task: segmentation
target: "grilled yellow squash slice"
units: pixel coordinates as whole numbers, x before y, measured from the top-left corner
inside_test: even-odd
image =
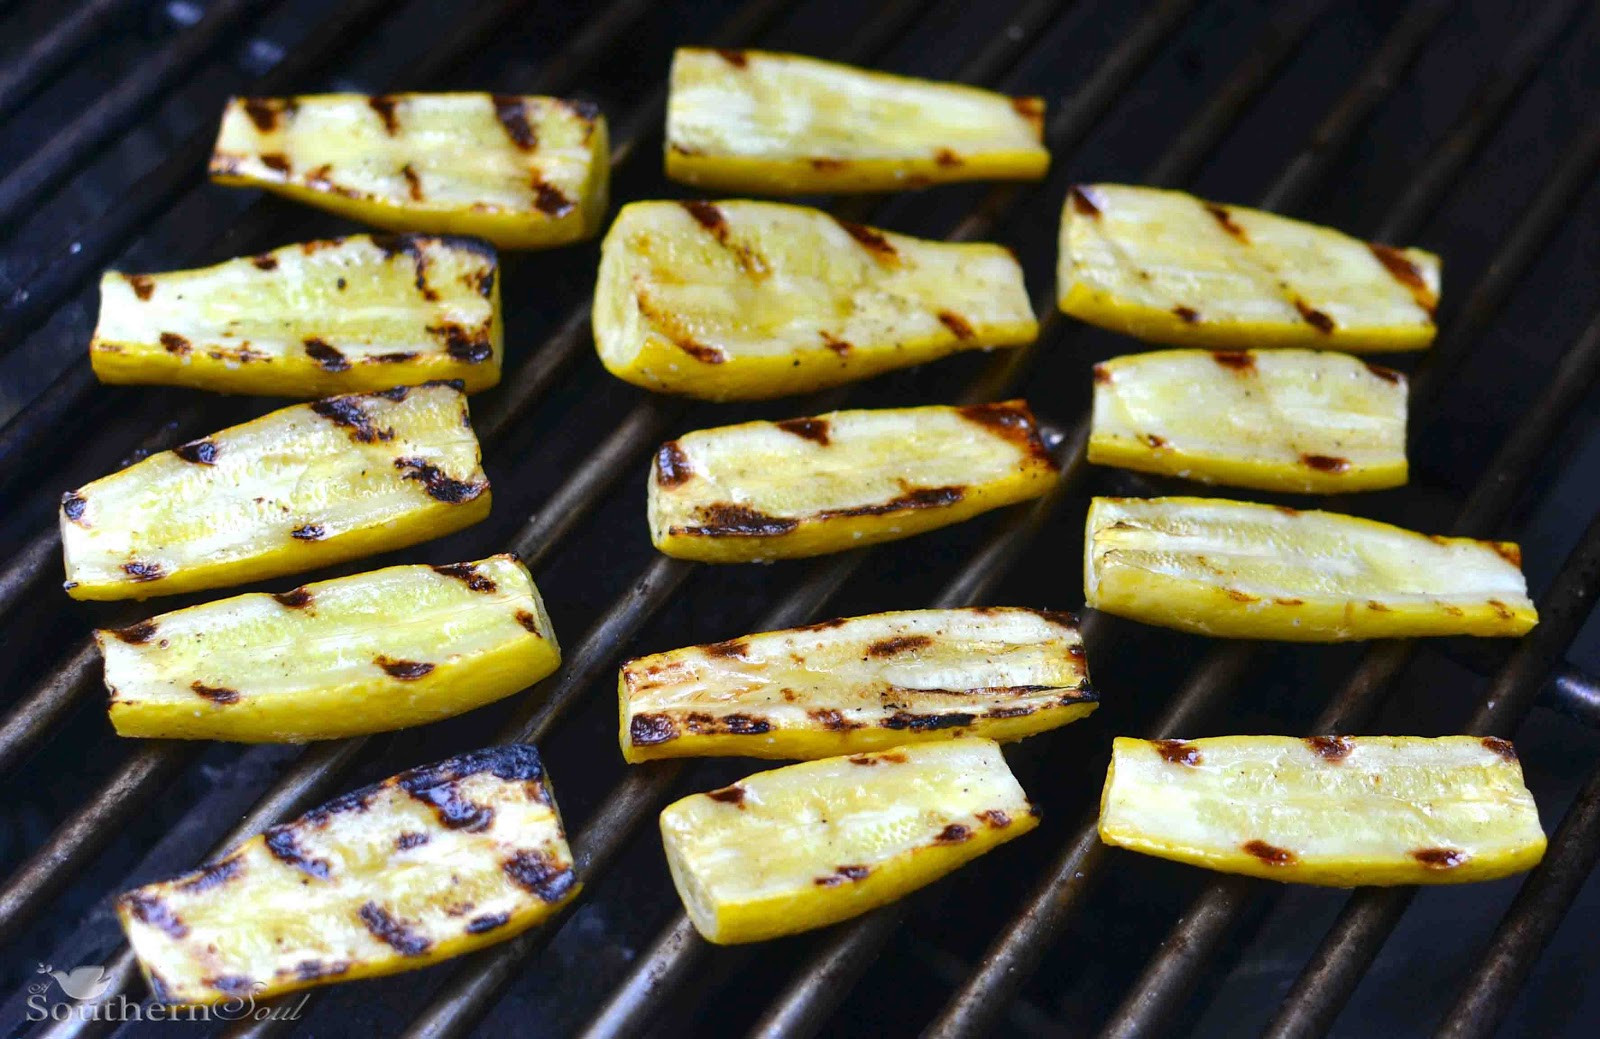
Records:
[[[68,593],[78,599],[110,600],[156,596],[218,587],[303,571],[438,537],[477,522],[488,514],[491,496],[463,394],[454,386],[436,383],[292,406],[148,458],[63,496],[60,517]]]
[[[1038,333],[1020,266],[1008,249],[988,243],[942,243],[909,238],[838,220],[822,211],[774,202],[637,202],[621,210],[604,243],[592,319],[600,359],[615,376],[645,388],[713,400],[769,398],[837,385],[967,350],[1028,344]]]
[[[1235,352],[1172,350],[1122,356],[1095,366],[1093,419],[1087,454],[1091,462],[1221,484],[1287,492],[1336,493],[1402,486],[1409,476],[1405,452],[1407,387],[1404,375],[1338,353],[1295,350]]]
[[[1204,347],[1326,347],[1355,352],[1421,350],[1433,342],[1441,267],[1434,253],[1361,241],[1334,230],[1251,209],[1207,202],[1177,191],[1104,184],[1071,188],[1063,213],[1058,274],[1059,307],[1079,320],[1155,342]]]
[[[891,191],[957,180],[1040,180],[1049,166],[1049,154],[1042,144],[1044,104],[1038,97],[1011,97],[972,87],[896,76],[796,55],[747,50],[678,49],[672,64],[666,128],[666,174],[674,180],[719,189],[769,194]]]
[[[1089,683],[1077,621],[1069,614],[1018,608],[971,608],[882,613],[762,634],[633,659],[622,666],[619,682],[622,751],[629,763],[668,757],[728,755],[786,759],[809,759],[970,735],[1010,741],[1086,717],[1099,704]]]
[[[648,481],[648,518],[654,546],[669,556],[706,562],[745,562],[818,555],[905,537],[959,522],[988,510],[1042,495],[1055,480],[1056,467],[1025,402],[1012,401],[967,407],[928,407],[847,411],[777,422],[754,422],[693,432],[660,447]]]
[[[1088,606],[1143,622],[1212,636],[1322,642],[1436,635],[1518,636],[1538,622],[1520,567],[1520,550],[1514,543],[1425,535],[1359,517],[1218,499],[1188,498],[1095,498],[1089,510],[1085,540],[1085,595]]]
[[[670,871],[691,922],[707,940],[723,945],[758,941],[832,924],[893,901],[1037,826],[1037,816],[994,742],[984,739],[960,739],[803,763],[753,775],[732,786],[684,798],[663,810],[660,821]]]
[[[281,594],[248,594],[162,615],[125,628],[96,631],[111,697],[109,718],[122,736],[282,742],[335,738],[402,728],[456,715],[513,694],[556,670],[560,652],[541,598],[526,569],[514,556],[502,555],[472,563],[400,566],[304,586]]]
[[[300,244],[202,269],[150,275],[105,274],[102,279],[100,319],[89,349],[93,370],[103,383],[178,385],[222,392],[307,397],[376,390],[434,380],[460,379],[468,393],[486,389],[500,381],[501,335],[497,257],[486,245],[470,239],[402,235],[361,236]]]
[[[1333,886],[1444,884],[1488,880],[1531,869],[1542,857],[1547,843],[1512,744],[1496,738],[1230,736],[1190,741],[1116,738],[1102,799],[1098,833],[1106,843],[1211,869],[1282,881]]]
[[[225,110],[210,165],[211,178],[221,184],[259,188],[357,220],[393,230],[472,235],[507,249],[537,249],[575,242],[595,234],[608,205],[609,149],[605,119],[592,105],[546,97],[455,93],[381,95],[334,94],[285,98],[233,98]]]
[[[293,821],[267,830],[210,866],[120,895],[115,908],[157,1002],[206,1005],[248,995],[260,999],[308,987],[408,971],[509,939],[548,918],[580,890],[560,818],[540,759],[531,745],[509,745],[471,753],[404,773],[334,800]]]

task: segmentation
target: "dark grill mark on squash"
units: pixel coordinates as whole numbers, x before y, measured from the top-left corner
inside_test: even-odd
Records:
[[[690,712],[684,716],[685,724],[689,731],[697,735],[761,735],[771,731],[772,725],[766,720],[742,713],[730,713],[719,718],[702,712]]]
[[[1031,96],[1011,97],[1011,104],[1014,110],[1038,130],[1042,130],[1045,105],[1042,98]]]
[[[985,713],[984,717],[991,719],[1005,719],[1028,716],[1034,712],[1034,708],[1025,706],[1016,707],[1000,707],[994,708]]]
[[[748,56],[745,51],[734,49],[717,49],[716,52],[722,59],[735,68],[742,69],[746,68],[748,63]]]
[[[1294,305],[1304,321],[1323,334],[1332,334],[1336,327],[1335,323],[1331,317],[1325,313],[1312,307],[1303,300],[1295,299]]]
[[[1437,299],[1427,286],[1422,270],[1399,249],[1378,243],[1367,243],[1370,251],[1391,276],[1410,292],[1417,305],[1427,313],[1431,319],[1436,315]]]
[[[80,521],[86,509],[87,499],[77,492],[67,492],[62,495],[61,502],[63,513],[69,521],[76,522]]]
[[[306,587],[302,586],[283,593],[277,593],[272,596],[277,602],[288,608],[297,609],[307,607],[312,601],[312,595]]]
[[[394,916],[376,903],[368,901],[358,911],[359,917],[370,933],[377,939],[393,948],[402,955],[410,957],[424,955],[431,947],[431,942],[416,931],[408,924]]]
[[[575,203],[558,188],[535,175],[532,187],[534,194],[536,208],[551,218],[558,218],[565,215],[575,208]]]
[[[992,829],[1003,829],[1010,825],[1011,819],[1006,812],[996,809],[979,811],[976,816]]]
[[[847,167],[849,163],[846,159],[826,157],[816,157],[809,160],[810,164],[815,171],[831,173],[839,171]]]
[[[780,429],[795,436],[812,441],[824,446],[830,444],[830,427],[827,419],[807,418],[794,419],[781,421],[774,424]]]
[[[1113,380],[1112,374],[1108,368],[1101,364],[1096,364],[1093,368],[1093,380],[1096,385],[1110,385]]]
[[[1179,305],[1172,308],[1172,312],[1181,320],[1186,323],[1191,324],[1197,323],[1200,319],[1200,315],[1198,311],[1190,307],[1182,305]]]
[[[373,662],[388,675],[399,680],[406,681],[419,680],[435,670],[435,665],[430,662],[420,662],[396,659],[383,655],[378,655]]]
[[[668,488],[680,486],[694,475],[686,455],[677,441],[668,441],[659,448],[656,459],[657,484]]]
[[[290,161],[282,153],[270,153],[259,156],[262,164],[273,170],[282,174],[287,177],[291,169]]]
[[[910,489],[901,495],[881,503],[836,509],[825,510],[817,515],[822,519],[828,519],[885,515],[903,511],[913,511],[928,508],[944,508],[960,502],[965,496],[965,488],[957,486]]]
[[[1302,454],[1300,459],[1303,464],[1310,468],[1327,473],[1343,473],[1351,468],[1351,462],[1347,459],[1339,457],[1314,454]]]
[[[1504,620],[1510,620],[1514,617],[1513,613],[1505,603],[1495,599],[1491,599],[1486,602],[1494,611],[1499,619]]]
[[[1204,208],[1213,217],[1226,233],[1245,245],[1250,244],[1248,236],[1244,229],[1234,220],[1230,211],[1221,205],[1205,203]]]
[[[230,688],[209,686],[195,679],[190,685],[191,690],[199,696],[219,705],[226,705],[236,703],[241,699],[238,691]]]
[[[1075,185],[1068,190],[1073,209],[1077,214],[1088,217],[1100,217],[1104,212],[1087,186]]]
[[[277,269],[279,262],[276,257],[266,254],[261,254],[252,258],[251,262],[257,268],[263,271],[272,271]]]
[[[110,629],[110,633],[123,642],[133,645],[139,645],[149,642],[154,636],[157,630],[157,626],[152,620],[146,620],[126,627]]]
[[[1139,437],[1147,446],[1153,449],[1160,449],[1168,445],[1168,441],[1164,438],[1155,434],[1143,434]]]
[[[228,882],[242,874],[244,867],[242,859],[236,854],[204,867],[175,882],[175,887],[188,893],[199,893],[210,890]]]
[[[820,334],[825,347],[842,359],[848,356],[853,349],[852,344],[823,330]]]
[[[157,580],[165,576],[166,571],[162,564],[150,562],[134,561],[122,565],[121,569],[132,580],[136,582],[147,582]]]
[[[881,262],[898,262],[898,252],[879,230],[835,217],[836,223],[859,244],[871,253]]]
[[[1241,375],[1256,373],[1255,358],[1249,352],[1241,351],[1213,351],[1212,356],[1216,363]]]
[[[407,352],[401,351],[367,356],[363,360],[370,363],[405,363],[413,360],[419,355],[415,352]]]
[[[576,885],[572,869],[559,867],[547,854],[537,851],[524,850],[518,852],[502,866],[504,872],[517,884],[548,903],[554,903],[566,895]]]
[[[731,804],[743,810],[746,793],[745,788],[737,784],[710,791],[706,794],[711,799],[720,803]]]
[[[351,365],[343,353],[322,339],[311,336],[303,341],[305,351],[324,371],[335,373],[349,370]]]
[[[870,644],[866,650],[868,657],[884,657],[921,649],[933,644],[933,639],[925,634],[887,638]]]
[[[1297,862],[1297,856],[1290,850],[1275,846],[1258,839],[1247,842],[1241,846],[1242,850],[1269,866],[1278,867],[1291,865]]]
[[[314,959],[302,960],[293,967],[293,974],[298,980],[309,981],[342,975],[348,971],[350,966],[348,962],[339,961],[328,963]],[[279,971],[280,975],[287,972]]]
[[[189,933],[189,929],[166,902],[158,895],[136,891],[122,896],[122,903],[134,917],[143,923],[156,928],[173,938],[183,938]]]
[[[447,323],[439,326],[428,326],[427,331],[444,342],[447,353],[453,358],[467,363],[476,364],[490,359],[493,351],[488,323],[471,331],[456,323]]]
[[[1481,742],[1484,747],[1508,761],[1514,762],[1518,760],[1518,756],[1512,743],[1502,738],[1489,736],[1482,738]]]
[[[901,710],[880,722],[881,727],[899,731],[908,730],[914,732],[930,731],[948,728],[957,728],[972,725],[975,715],[967,713],[917,714]]]
[[[1409,855],[1426,868],[1434,870],[1448,870],[1464,864],[1471,857],[1463,850],[1447,848],[1414,849]]]
[[[311,406],[313,412],[345,429],[351,438],[361,443],[371,443],[391,440],[394,434],[392,429],[381,430],[374,426],[371,415],[362,407],[359,398],[348,396],[331,398],[315,402]]]
[[[137,298],[142,301],[148,301],[152,296],[155,286],[154,279],[150,275],[136,274],[129,275],[127,279]]]
[[[1520,569],[1522,565],[1522,555],[1520,546],[1514,543],[1491,541],[1482,541],[1481,544],[1493,551],[1513,566]]]
[[[201,465],[214,466],[218,448],[215,442],[208,439],[201,439],[181,445],[173,449],[173,453],[186,462]]]
[[[535,617],[531,612],[524,610],[518,610],[514,616],[520,626],[532,634],[537,636],[541,634]]]
[[[1203,761],[1199,748],[1180,740],[1168,739],[1154,740],[1154,747],[1163,758],[1170,763],[1192,766],[1198,766]]]
[[[326,880],[330,877],[331,865],[327,860],[308,856],[300,846],[291,824],[271,828],[264,834],[264,843],[270,853],[278,860],[315,878]]]
[[[306,524],[291,531],[291,538],[302,541],[315,541],[323,539],[326,535],[326,528],[319,524]]]
[[[840,710],[829,708],[819,708],[806,711],[807,715],[824,728],[830,731],[841,732],[864,728],[864,723],[848,721]]]
[[[796,529],[799,525],[797,520],[770,516],[743,506],[727,503],[717,503],[700,508],[699,513],[702,522],[694,527],[673,528],[673,532],[697,536],[739,536],[772,537],[784,535]]]
[[[972,832],[970,828],[962,824],[952,823],[943,828],[934,839],[935,844],[955,844],[962,843],[971,838]]]
[[[701,648],[706,655],[715,658],[747,659],[746,655],[750,647],[746,640],[735,639],[705,645]]]
[[[191,350],[191,343],[184,337],[174,333],[164,332],[159,335],[159,340],[165,350],[177,356],[187,355]]]
[[[469,482],[456,480],[448,476],[438,467],[421,459],[411,458],[401,458],[395,460],[395,467],[401,471],[403,479],[414,480],[422,483],[427,494],[434,499],[447,504],[462,504],[476,499],[488,488],[487,481]]]
[[[369,97],[368,104],[381,120],[388,135],[394,136],[399,132],[399,128],[396,114],[397,99],[389,95],[378,95]]]
[[[629,734],[631,743],[636,746],[648,746],[667,742],[680,736],[677,727],[670,716],[663,714],[637,714],[630,719]]]
[[[867,877],[870,873],[870,867],[862,865],[843,865],[836,868],[833,874],[814,878],[814,884],[825,887],[831,887],[840,885],[846,882],[857,882]]]
[[[871,767],[877,765],[881,762],[886,763],[905,763],[907,759],[904,753],[896,750],[872,755],[859,755],[853,756],[848,759],[851,764]]]
[[[219,975],[202,977],[200,981],[201,985],[221,993],[236,997],[243,996],[250,992],[256,985],[254,979],[244,975]]]
[[[242,99],[241,105],[244,111],[260,133],[270,133],[276,129],[279,115],[287,106],[281,99],[249,97]]]
[[[461,563],[431,566],[432,570],[440,575],[462,581],[471,591],[483,593],[493,593],[497,591],[497,584],[489,577],[480,572],[474,563]]]
[[[1037,423],[1027,404],[1019,399],[957,408],[962,417],[983,426],[990,432],[1010,441],[1027,451],[1030,456],[1055,468],[1055,463],[1040,434]]]
[[[1367,362],[1363,362],[1370,373],[1385,381],[1395,384],[1403,383],[1404,377],[1401,372],[1387,367]]]
[[[938,320],[943,324],[959,339],[964,341],[972,339],[975,335],[974,330],[968,321],[960,315],[948,311],[942,310],[937,313]]]
[[[1334,763],[1340,763],[1349,755],[1352,749],[1352,745],[1347,737],[1323,735],[1307,738],[1306,742],[1314,752],[1327,761]]]
[[[517,148],[524,151],[533,151],[537,146],[537,135],[528,121],[523,97],[518,96],[494,95],[492,99],[496,117]]]
[[[700,200],[684,200],[680,204],[702,228],[713,234],[720,241],[724,241],[727,231],[726,221],[721,209],[712,203]]]
[[[407,163],[401,167],[400,173],[407,183],[408,196],[414,201],[424,201],[424,195],[419,175],[411,163]]]
[[[432,809],[440,824],[448,829],[477,833],[487,830],[494,818],[494,808],[473,802],[461,796],[459,781],[465,776],[455,775],[426,774],[422,776],[403,778],[397,784],[408,795]]]
[[[428,834],[419,832],[409,831],[399,834],[395,841],[395,848],[399,851],[405,851],[428,843],[430,839]]]
[[[467,924],[465,928],[466,933],[475,935],[485,933],[500,928],[509,922],[510,916],[507,912],[498,914],[488,914],[472,918]]]
[[[941,167],[951,168],[963,165],[963,159],[953,151],[947,148],[941,148],[936,151],[934,156],[936,164]]]

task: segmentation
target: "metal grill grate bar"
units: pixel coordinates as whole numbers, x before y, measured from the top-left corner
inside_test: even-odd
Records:
[[[34,42],[12,65],[0,71],[0,119],[6,118],[63,66],[90,44],[107,23],[129,6],[130,0],[86,0]]]

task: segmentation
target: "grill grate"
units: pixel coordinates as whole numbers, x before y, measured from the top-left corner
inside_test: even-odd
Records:
[[[1076,506],[1091,488],[1158,494],[1170,483],[1091,469],[1083,462],[1086,416],[1058,434],[1064,475],[1050,497],[956,533],[739,576],[598,542],[638,542],[637,487],[619,484],[669,432],[742,416],[629,392],[577,366],[589,348],[587,280],[592,250],[506,260],[510,330],[547,302],[516,299],[522,285],[554,285],[543,343],[473,408],[501,501],[535,510],[517,530],[485,530],[442,543],[439,558],[468,558],[505,543],[536,571],[561,624],[566,598],[594,619],[557,671],[530,694],[430,731],[314,745],[294,757],[248,810],[174,850],[187,865],[372,776],[441,756],[436,741],[535,740],[556,760],[579,868],[592,885],[551,924],[408,982],[365,984],[312,996],[310,1020],[430,1037],[469,1033],[536,969],[576,977],[572,956],[585,940],[645,947],[631,964],[607,964],[599,988],[553,986],[545,1032],[605,1036],[702,1029],[704,980],[750,976],[711,1027],[780,1036],[881,1029],[852,1015],[879,954],[957,897],[981,906],[972,960],[923,950],[949,973],[900,1007],[870,1009],[896,1028],[952,1037],[1023,1027],[1140,1035],[1168,1030],[1268,901],[1269,884],[1199,877],[1199,895],[1139,973],[1138,953],[1099,998],[1124,1001],[1087,1019],[1025,1001],[1030,977],[1095,906],[1090,887],[1128,859],[1099,845],[1092,825],[1042,828],[1033,859],[997,855],[930,891],[818,935],[756,950],[707,947],[672,902],[641,831],[675,791],[705,788],[738,764],[670,761],[622,770],[579,764],[610,738],[603,685],[616,661],[659,633],[666,645],[806,622],[827,611],[998,601],[1021,580],[1016,564],[1047,535],[1053,574],[1032,582],[1054,606],[1072,586]],[[955,188],[923,198],[838,202],[837,211],[921,234],[1031,240],[1047,256],[1062,184],[1099,161],[1118,177],[1239,197],[1211,171],[1298,72],[1344,52],[1358,57],[1325,104],[1294,102],[1294,119],[1326,111],[1259,193],[1260,205],[1293,213],[1313,208],[1316,193],[1393,198],[1373,223],[1377,239],[1409,242],[1460,211],[1457,196],[1525,93],[1597,18],[1582,2],[1542,4],[1507,40],[1482,42],[1495,4],[1416,0],[1345,52],[1326,43],[1365,24],[1357,8],[1325,0],[1261,10],[1246,0],[1164,0],[1119,17],[1120,5],[1018,0],[992,11],[891,0],[864,11],[750,0],[697,22],[668,17],[643,0],[616,0],[586,15],[550,59],[524,74],[492,72],[495,39],[542,26],[545,12],[505,0],[437,13],[438,39],[391,86],[474,85],[552,94],[595,89],[628,60],[650,70],[618,104],[608,100],[617,198],[659,196],[663,184],[648,166],[664,113],[663,58],[673,41],[767,45],[1054,96],[1047,133],[1057,171],[1047,187]],[[42,635],[13,671],[21,692],[0,720],[0,777],[77,767],[82,752],[62,746],[98,685],[98,659],[78,617],[52,605],[39,621],[22,604],[52,596],[60,539],[42,518],[71,444],[86,436],[100,454],[134,442],[146,453],[239,419],[240,403],[171,395],[142,408],[143,394],[97,387],[73,342],[74,362],[0,429],[0,484],[22,502],[0,583],[0,618],[10,646]],[[1592,286],[1542,285],[1531,275],[1565,233],[1600,167],[1600,128],[1580,118],[1540,133],[1560,148],[1548,172],[1530,162],[1488,262],[1444,319],[1439,340],[1412,375],[1413,448],[1448,419],[1464,376],[1506,359],[1479,357],[1485,340],[1526,299],[1596,306]],[[1497,406],[1508,429],[1458,508],[1440,488],[1415,487],[1370,501],[1419,528],[1507,534],[1530,504],[1595,471],[1581,456],[1550,463],[1600,376],[1600,313],[1524,383],[1532,398]],[[110,773],[0,885],[0,940],[31,961],[43,911],[82,883],[95,857],[213,754],[201,745],[102,742],[112,753]],[[0,178],[0,223],[16,222],[276,10],[264,0],[214,0],[202,16]],[[1596,681],[1566,660],[1600,591],[1600,521],[1547,574],[1539,627],[1516,647],[1443,647],[1490,679],[1465,730],[1513,734],[1538,697],[1591,725],[1600,724]],[[1446,1034],[1493,1034],[1600,855],[1600,769],[1594,771],[1476,965],[1462,963]],[[0,304],[0,352],[30,346],[150,224],[201,192],[208,120]],[[1040,344],[985,363],[974,357],[876,381],[872,392],[837,390],[757,412],[803,414],[851,403],[991,399],[1026,388],[1051,419],[1070,419],[1087,359],[1138,347],[1063,321],[1042,292]],[[1093,658],[1163,653],[1193,672],[1146,688],[1176,688],[1153,723],[1124,708],[1126,724],[1164,736],[1241,730],[1236,689],[1287,662],[1273,647],[1164,640],[1094,613],[1083,624]],[[1270,1023],[1274,1036],[1327,1033],[1412,902],[1411,890],[1355,892]],[[1473,53],[1463,34],[1496,58],[1440,103],[1458,114],[1397,187],[1375,176],[1384,159],[1350,158],[1372,125],[1427,77]],[[0,118],[30,112],[128,2],[82,0],[0,76]],[[313,89],[358,44],[404,14],[371,0],[344,0],[249,92]],[[1310,731],[1368,731],[1423,647],[1397,641],[1366,649]],[[1183,123],[1154,136],[1141,116],[1152,68],[1201,62],[1194,49],[1243,32],[1226,71]],[[1073,777],[1103,770],[1105,733],[1063,733],[1022,743],[1009,756],[1052,818],[1092,810],[1093,784],[1048,789],[1062,745],[1083,752]],[[326,221],[267,199],[198,236],[213,255],[240,254],[325,231]],[[97,944],[113,983],[101,1000],[140,991],[135,962],[101,911]],[[1245,726],[1292,732],[1320,710],[1314,689],[1295,716]],[[53,1036],[104,1031],[105,1023],[68,1020],[42,1029]],[[1070,42],[1089,64],[1063,78],[1055,54]],[[1134,179],[1125,155],[1149,155],[1146,175]],[[341,1014],[380,993],[395,1005]],[[231,1034],[268,1034],[286,1024],[264,1021]],[[1566,534],[1544,555],[1553,562],[1574,539]]]

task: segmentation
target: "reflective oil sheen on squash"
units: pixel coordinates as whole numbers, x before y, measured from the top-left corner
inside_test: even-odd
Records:
[[[506,940],[549,918],[580,890],[561,820],[539,757],[532,746],[514,744],[462,755],[344,795],[287,824],[273,827],[207,867],[125,893],[116,900],[117,913],[157,1001],[172,1004],[209,1004],[246,996],[262,999],[307,987],[409,971]]]
[[[707,940],[720,944],[752,942],[808,930],[843,920],[898,899],[1038,825],[1033,809],[994,741],[962,739],[808,762],[753,775],[731,786],[682,799],[662,811],[660,822],[669,867],[689,918]]]
[[[1085,541],[1085,595],[1088,606],[1144,622],[1213,636],[1303,641],[1327,641],[1436,635],[1517,636],[1532,628],[1538,619],[1520,568],[1520,550],[1514,543],[1425,535],[1359,517],[1218,499],[1188,498],[1095,498],[1089,511]]]
[[[1216,870],[1290,882],[1336,886],[1446,884],[1487,880],[1529,870],[1540,861],[1547,843],[1512,744],[1495,738],[1322,736],[1305,739],[1276,736],[1230,736],[1189,741],[1116,738],[1102,801],[1099,832],[1105,843]]]
[[[278,594],[252,593],[164,614],[125,628],[96,632],[111,695],[110,719],[122,736],[280,742],[326,739],[398,729],[456,715],[523,690],[556,669],[561,655],[545,608],[526,568],[513,556],[501,555],[469,564],[399,566],[308,585]]]
[[[1407,481],[1406,439],[1407,391],[1405,376],[1340,353],[1286,349],[1273,351],[1217,352],[1194,350],[1157,351],[1114,358],[1094,367],[1094,408],[1088,455],[1090,462],[1187,478],[1207,483],[1290,492],[1329,494],[1400,486]]]
[[[609,156],[606,121],[594,106],[555,98],[477,93],[379,95],[332,94],[283,98],[233,98],[225,110],[210,166],[211,179],[223,184],[259,188],[360,221],[393,230],[472,235],[507,249],[536,249],[566,244],[593,236],[608,206]]]
[[[907,78],[791,54],[679,48],[672,64],[667,118],[666,171],[671,179],[714,189],[767,194],[891,191],[943,182],[982,180],[1037,180],[1044,176],[1051,157],[1042,144],[1045,103],[1037,97],[1012,97],[964,85]]]
[[[1276,347],[1328,348],[1356,352],[1419,350],[1433,342],[1440,289],[1440,259],[1427,251],[1365,242],[1335,230],[1244,207],[1208,202],[1180,192],[1110,184],[1072,187],[1063,211],[1058,276],[1060,309],[1086,322],[1154,342],[1225,349]]]
[[[299,572],[435,538],[480,521],[490,510],[490,493],[463,393],[451,385],[430,384],[292,406],[156,455],[62,496],[60,519],[68,593],[79,600],[142,598],[224,586]]]
[[[753,422],[689,433],[660,447],[649,479],[648,512],[652,541],[666,555],[708,562],[744,562],[817,555],[910,536],[1044,494],[1055,480],[1056,466],[1024,401],[968,406],[845,411],[778,422]]]
[[[307,242],[202,269],[142,275],[108,272],[102,277],[100,318],[89,350],[94,372],[103,383],[179,385],[220,392],[305,397],[377,390],[435,380],[460,380],[469,394],[497,384],[501,366],[498,266],[493,250],[476,240],[415,235],[362,235],[339,239]]]
[[[628,661],[620,673],[621,743],[625,760],[636,762],[666,757],[725,755],[786,759],[809,759],[971,735],[1009,741],[1082,719],[1098,706],[1098,696],[1089,685],[1082,640],[1072,615],[1018,608],[928,609],[869,615],[676,650]]]
[[[645,388],[710,400],[768,398],[818,389],[941,358],[956,351],[1025,345],[1038,333],[1019,264],[1009,251],[995,244],[929,242],[844,222],[822,211],[773,202],[638,202],[623,208],[604,241],[592,323],[601,360],[614,375]]]

